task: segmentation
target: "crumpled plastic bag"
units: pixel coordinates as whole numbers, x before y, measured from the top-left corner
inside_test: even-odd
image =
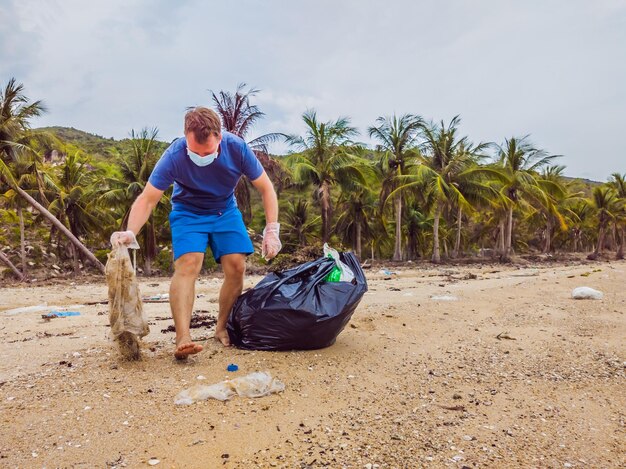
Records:
[[[193,403],[211,398],[223,401],[227,400],[236,395],[244,397],[256,398],[284,391],[285,385],[277,379],[272,377],[269,372],[254,372],[244,376],[230,380],[226,380],[212,385],[197,385],[182,391],[177,395],[174,402],[178,405],[188,405]]]
[[[325,281],[334,282],[351,282],[354,278],[354,274],[350,268],[346,264],[341,261],[338,251],[332,248],[326,243],[325,243],[323,247],[324,253],[324,257],[328,257],[333,259],[335,261],[336,265],[330,273],[326,276]]]
[[[603,297],[603,293],[590,287],[583,286],[575,288],[572,292],[572,299],[588,299],[601,300]]]
[[[113,246],[109,254],[105,269],[108,286],[109,306],[109,316],[111,328],[111,339],[117,341],[123,357],[130,360],[138,360],[141,356],[140,348],[138,339],[145,336],[149,333],[148,321],[142,305],[140,292],[127,247],[123,245]]]

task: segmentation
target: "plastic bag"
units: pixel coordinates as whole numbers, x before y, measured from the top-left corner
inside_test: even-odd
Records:
[[[138,283],[131,262],[127,246],[115,246],[109,254],[105,269],[108,286],[109,304],[109,316],[111,328],[111,338],[117,341],[122,354],[126,359],[135,360],[140,359],[140,351],[138,338],[146,336],[149,332],[149,328],[147,318],[143,310]]]
[[[179,393],[176,397],[174,403],[180,405],[188,405],[203,400],[211,398],[223,401],[228,400],[236,394],[243,397],[255,398],[283,391],[285,387],[283,383],[277,379],[272,377],[269,372],[254,372],[246,376],[224,381],[211,385],[196,385]]]
[[[340,259],[339,253],[334,249],[329,247],[326,242],[323,247],[324,251],[324,257],[330,257],[335,261],[336,265],[333,269],[327,276],[324,280],[331,282],[337,282],[342,281],[351,282],[354,278],[354,274],[347,265],[343,263]]]
[[[599,291],[592,288],[583,286],[584,287],[579,287],[575,288],[572,292],[572,299],[594,299],[601,300],[603,297],[603,292]]]
[[[317,349],[332,345],[351,317],[367,289],[367,281],[356,256],[351,253],[338,254],[343,264],[352,272],[354,277],[351,282],[329,282],[324,280],[337,264],[333,259],[323,257],[288,270],[269,274],[254,287],[240,296],[234,304],[227,325],[227,330],[232,344],[243,349],[270,350]]]

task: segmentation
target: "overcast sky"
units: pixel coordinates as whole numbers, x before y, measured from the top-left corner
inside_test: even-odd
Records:
[[[132,129],[157,126],[163,141],[182,135],[182,120],[186,106],[211,104],[209,90],[234,90],[241,81],[262,90],[254,101],[267,115],[250,137],[272,131],[301,134],[304,130],[300,115],[308,108],[314,108],[323,121],[347,115],[362,134],[360,140],[369,143],[365,130],[381,115],[412,113],[431,119],[448,121],[458,113],[462,118],[461,131],[475,141],[502,142],[506,137],[530,134],[533,144],[559,155],[568,175],[605,181],[612,172],[626,173],[626,0],[378,0],[318,0],[314,2],[267,0],[239,0],[235,2],[146,0],[0,0],[0,82],[3,87],[12,76],[25,85],[27,97],[43,100],[50,111],[33,124],[70,126],[107,137],[126,138]]]

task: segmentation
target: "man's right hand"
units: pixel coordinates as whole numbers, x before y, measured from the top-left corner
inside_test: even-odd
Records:
[[[115,232],[111,235],[110,242],[113,247],[123,246],[123,245],[133,249],[139,249],[139,245],[137,242],[135,235],[132,231],[128,230],[129,231],[121,231]]]

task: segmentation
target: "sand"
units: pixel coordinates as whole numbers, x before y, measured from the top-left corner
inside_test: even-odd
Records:
[[[213,329],[193,329],[194,338],[204,342],[205,351],[183,363],[173,359],[173,332],[162,333],[171,323],[168,303],[144,304],[152,332],[144,338],[141,362],[123,362],[115,345],[108,340],[108,305],[75,306],[107,298],[106,281],[0,288],[0,406],[2,429],[0,436],[0,467],[147,467],[150,463],[169,468],[218,467],[348,467],[352,468],[429,467],[617,467],[626,465],[626,262],[573,265],[430,267],[402,270],[389,281],[377,270],[367,272],[370,287],[353,318],[334,345],[323,350],[292,352],[252,352],[223,347],[211,339]],[[255,399],[237,397],[225,402],[210,400],[187,406],[174,406],[174,396],[194,384],[211,384],[255,371],[267,371],[285,383],[285,392]],[[218,278],[204,278],[198,283],[196,308],[217,316]],[[65,306],[81,315],[43,321],[40,312],[6,315],[5,309],[43,304]],[[572,288],[588,285],[605,293],[602,301],[570,299]],[[169,279],[141,279],[142,295],[168,292]],[[232,362],[240,367],[234,374],[225,370]],[[246,287],[254,285],[261,277],[248,277]]]

